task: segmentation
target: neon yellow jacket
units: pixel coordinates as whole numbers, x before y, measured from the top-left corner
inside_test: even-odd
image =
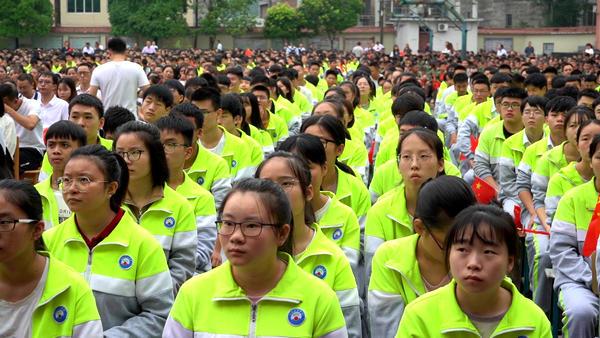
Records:
[[[149,231],[162,246],[173,281],[173,288],[176,292],[182,284],[193,275],[196,266],[195,259],[195,254],[197,246],[197,233],[193,207],[186,199],[166,184],[163,188],[163,198],[153,202],[138,215],[134,214],[127,200],[123,202],[123,207],[129,215],[138,221],[139,225]]]
[[[256,159],[251,158],[251,152],[247,151],[245,142],[240,138],[228,132],[221,126],[219,126],[225,138],[224,144],[221,153],[215,153],[223,158],[228,164],[233,183],[241,179],[253,176],[255,170],[259,163],[255,163]]]
[[[538,160],[533,171],[531,181],[532,187],[531,187],[534,203],[536,209],[544,207],[544,202],[546,194],[548,182],[551,177],[562,168],[568,165],[564,152],[564,148],[566,141],[560,145],[554,147],[543,154]]]
[[[400,338],[413,337],[480,337],[479,333],[466,314],[461,310],[455,295],[456,283],[454,279],[450,284],[421,296],[408,305],[400,322],[396,337]],[[502,283],[502,287],[512,292],[512,301],[508,310],[492,334],[492,337],[505,338],[521,337],[538,338],[552,337],[551,326],[544,312],[532,301],[524,297],[509,280],[505,279]]]
[[[288,127],[285,120],[280,116],[269,112],[269,122],[267,127],[267,131],[270,135],[272,139],[273,144],[278,144],[276,143],[288,137]]]
[[[93,291],[104,330],[105,337],[146,337],[155,336],[163,327],[173,300],[173,288],[166,260],[159,243],[146,230],[141,227],[125,212],[115,229],[90,251],[76,226],[75,213],[63,223],[43,233],[43,238],[52,256],[62,261],[84,277]]]
[[[216,208],[219,208],[225,196],[231,189],[231,180],[229,167],[226,161],[218,155],[214,154],[202,146],[198,140],[198,153],[192,165],[185,171],[191,179],[204,188],[210,191],[215,199]]]
[[[381,245],[374,255],[372,263],[372,270],[369,285],[368,300],[371,337],[393,337],[398,328],[399,320],[402,316],[406,306],[416,298],[426,293],[426,289],[424,285],[416,255],[416,249],[419,235],[415,234],[406,237],[386,242]]]
[[[263,161],[264,157],[263,150],[261,144],[249,135],[242,131],[243,130],[238,129],[240,135],[240,139],[245,142],[248,147],[246,150],[249,154],[250,160],[251,165],[255,168]]]
[[[347,332],[350,337],[361,337],[360,302],[356,281],[349,263],[341,249],[324,235],[319,226],[314,224],[311,228],[314,230],[313,238],[304,251],[294,257],[297,265],[303,270],[326,282],[337,295],[346,323]]]
[[[196,272],[203,272],[212,269],[211,258],[217,236],[217,232],[215,223],[216,219],[216,212],[214,199],[211,193],[206,190],[190,179],[188,175],[185,174],[184,182],[174,190],[189,201],[194,210],[197,230],[196,267]]]
[[[183,285],[176,299],[163,332],[164,338],[220,337],[343,337],[347,336],[343,314],[334,292],[322,281],[307,273],[297,266],[289,256],[282,254],[282,259],[287,262],[287,268],[276,286],[254,305],[245,292],[234,280],[229,261],[208,272],[194,277]]]
[[[363,140],[347,139],[345,141],[345,147],[343,152],[338,158],[339,161],[348,165],[363,178],[363,181],[366,182],[368,162],[368,153],[362,141]]]
[[[45,227],[45,231],[59,224],[59,210],[54,191],[51,186],[51,178],[48,178],[36,184],[35,187],[41,197],[43,210],[43,219]]]
[[[368,212],[366,221],[365,232],[365,256],[367,276],[370,274],[370,267],[373,256],[380,245],[387,241],[405,237],[413,234],[412,216],[407,211],[404,185],[402,184],[391,190],[381,197],[379,199]]]
[[[354,176],[343,171],[336,167],[338,175],[337,189],[335,195],[339,201],[348,206],[351,207],[358,219],[362,229],[364,229],[364,222],[368,211],[371,206],[369,194],[368,190],[360,177]]]
[[[315,210],[316,221],[325,236],[331,240],[339,246],[345,254],[353,271],[358,271],[358,267],[360,256],[360,226],[357,218],[354,212],[349,206],[345,205],[338,200],[333,193],[325,191],[320,192],[329,197],[329,202],[320,210]]]
[[[47,257],[48,271],[45,285],[40,299],[32,315],[32,338],[59,337],[65,337],[82,338],[86,337],[103,338],[103,331],[102,326],[92,291],[80,275],[56,258],[48,257],[47,253],[41,252],[39,253]]]
[[[398,163],[396,160],[388,161],[376,169],[369,187],[369,191],[371,196],[371,203],[375,203],[378,199],[378,198],[402,183],[403,179],[399,171]],[[445,174],[458,177],[462,177],[460,170],[450,161],[444,159],[444,168]]]
[[[273,140],[268,131],[260,129],[250,124],[249,123],[250,132],[250,136],[260,144],[263,152],[263,154],[268,154],[274,151]]]
[[[549,179],[545,202],[545,210],[549,224],[551,224],[559,202],[566,192],[575,187],[583,184],[587,182],[579,173],[575,167],[578,162],[572,162],[564,168],[562,168]]]

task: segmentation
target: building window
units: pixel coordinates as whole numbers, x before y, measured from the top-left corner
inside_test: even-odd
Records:
[[[543,54],[548,55],[552,55],[554,51],[554,43],[543,43]]]
[[[512,14],[506,14],[506,27],[512,27]]]
[[[67,11],[71,13],[100,13],[100,0],[68,0]]]

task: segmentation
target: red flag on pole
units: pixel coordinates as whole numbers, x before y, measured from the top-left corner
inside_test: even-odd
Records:
[[[490,184],[478,177],[476,177],[472,185],[473,190],[475,194],[477,201],[482,204],[490,204],[495,197],[497,193],[495,189]]]
[[[593,215],[587,230],[586,235],[584,242],[583,249],[583,256],[589,257],[596,249],[597,244],[600,233],[600,195],[593,214]]]
[[[471,152],[474,154],[478,146],[478,138],[477,138],[473,135],[471,135],[470,138],[471,148]]]

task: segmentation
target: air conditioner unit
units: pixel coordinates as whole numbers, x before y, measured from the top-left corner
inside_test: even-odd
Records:
[[[446,32],[448,29],[448,24],[444,23],[438,23],[437,26],[437,32]]]
[[[264,27],[265,25],[265,19],[261,18],[256,18],[255,21],[255,26],[258,27]]]

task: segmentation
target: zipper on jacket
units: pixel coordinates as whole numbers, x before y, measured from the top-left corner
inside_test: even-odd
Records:
[[[254,302],[251,306],[251,319],[249,331],[249,337],[256,337],[256,329],[257,309],[257,304],[254,304]]]
[[[88,256],[86,269],[84,273],[84,277],[88,284],[89,285],[90,283],[91,275],[92,257],[93,253],[93,249],[92,249],[88,251]]]

